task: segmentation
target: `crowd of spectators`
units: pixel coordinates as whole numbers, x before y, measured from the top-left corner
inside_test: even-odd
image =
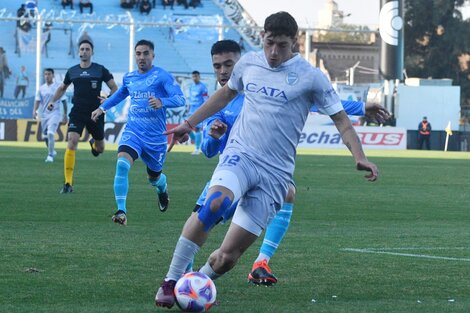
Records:
[[[129,9],[138,8],[141,14],[150,14],[151,9],[155,9],[156,5],[156,0],[120,0],[120,6],[125,9]],[[188,3],[188,0],[161,0],[161,4],[165,10],[167,6],[171,8],[170,9],[174,10],[174,4],[180,5],[187,9],[190,7],[194,8],[202,6],[201,0],[190,0]]]

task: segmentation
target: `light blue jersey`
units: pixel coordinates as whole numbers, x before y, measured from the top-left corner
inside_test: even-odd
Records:
[[[116,105],[122,101],[128,96],[130,96],[131,102],[129,109],[125,131],[130,133],[137,134],[142,142],[154,144],[167,144],[167,136],[163,134],[166,130],[166,108],[172,108],[184,106],[185,102],[184,96],[178,84],[171,74],[161,68],[153,66],[148,72],[142,74],[137,71],[129,72],[124,76],[122,86],[107,100],[99,107],[104,111]],[[162,103],[162,108],[158,109],[152,108],[149,104],[148,99],[152,96],[159,99]]]
[[[201,82],[197,83],[192,83],[189,88],[189,96],[190,114],[194,113],[208,98],[208,90],[206,86],[206,85]]]
[[[201,147],[201,151],[203,152],[206,157],[211,158],[215,156],[219,153],[222,153],[225,147],[229,135],[233,125],[239,114],[241,110],[243,103],[244,97],[242,94],[238,94],[225,108],[207,119],[206,118],[203,134],[203,139]],[[208,134],[210,126],[215,120],[219,120],[227,125],[227,132],[218,139],[213,138]]]

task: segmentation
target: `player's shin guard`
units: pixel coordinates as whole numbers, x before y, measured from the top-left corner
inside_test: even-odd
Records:
[[[289,226],[292,214],[293,207],[293,203],[284,203],[280,211],[276,214],[274,218],[270,223],[267,228],[263,243],[260,249],[260,253],[265,255],[271,258],[274,254],[287,231]]]
[[[116,167],[116,172],[114,180],[114,188],[115,198],[117,206],[117,210],[120,210],[127,213],[126,206],[126,202],[128,191],[128,174],[131,166],[130,162],[127,158],[123,157],[118,157]]]
[[[228,210],[232,204],[232,202],[227,196],[222,200],[220,205],[216,212],[211,211],[212,202],[218,198],[222,196],[222,192],[218,191],[212,194],[206,201],[199,211],[197,216],[204,226],[204,231],[206,232],[210,230],[221,218],[226,210]]]
[[[74,150],[66,149],[64,159],[64,169],[65,183],[72,185],[73,180],[73,176],[75,161],[75,157],[76,151]]]

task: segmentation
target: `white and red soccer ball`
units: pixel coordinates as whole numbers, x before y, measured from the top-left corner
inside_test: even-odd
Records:
[[[214,282],[205,274],[198,272],[189,272],[182,276],[177,282],[174,288],[174,292],[176,297],[176,303],[181,310],[185,312],[206,312],[214,305],[216,298],[216,290]]]

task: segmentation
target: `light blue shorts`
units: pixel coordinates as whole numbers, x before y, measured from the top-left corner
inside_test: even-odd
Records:
[[[147,166],[151,170],[157,172],[162,171],[164,162],[166,157],[166,153],[167,147],[166,143],[160,144],[150,144],[145,142],[141,140],[142,139],[133,132],[123,131],[119,144],[119,146],[124,145],[131,147],[132,149],[136,151],[138,155]]]

